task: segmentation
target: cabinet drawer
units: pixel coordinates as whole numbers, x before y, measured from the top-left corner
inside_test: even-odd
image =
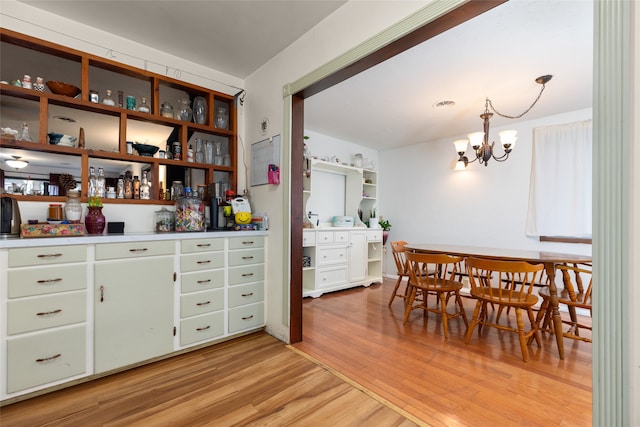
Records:
[[[264,236],[247,236],[245,237],[233,237],[229,238],[229,250],[240,249],[248,249],[258,247],[264,247]]]
[[[341,268],[327,269],[323,269],[318,271],[318,280],[317,287],[321,288],[325,288],[347,283],[348,279],[347,270],[346,266]]]
[[[14,334],[65,325],[82,322],[86,320],[86,291],[76,291],[71,293],[58,294],[11,300],[7,302],[7,328],[8,334]]]
[[[33,248],[17,248],[8,250],[8,267],[30,266],[45,265],[75,262],[82,262],[86,261],[86,248],[83,244],[78,246],[35,247]]]
[[[183,346],[195,343],[201,341],[210,340],[223,335],[224,333],[224,314],[223,310],[218,312],[212,313],[181,320],[180,325],[180,344]]]
[[[180,299],[180,310],[181,318],[184,318],[192,316],[211,312],[221,310],[224,308],[224,289],[215,289],[207,291],[182,295]]]
[[[316,245],[316,232],[314,231],[303,231],[303,247],[312,246]]]
[[[237,284],[261,281],[264,279],[264,264],[258,264],[254,265],[247,266],[230,268],[228,269],[229,281],[229,285],[233,285]]]
[[[183,255],[180,258],[180,271],[184,272],[197,271],[220,268],[224,268],[224,252],[206,252],[206,253]]]
[[[333,243],[334,241],[334,232],[332,231],[318,231],[317,234],[317,243],[320,244],[326,244]]]
[[[175,252],[175,245],[174,241],[146,241],[144,242],[113,243],[97,244],[95,248],[95,260],[124,259],[163,255],[173,255]]]
[[[334,234],[334,242],[337,243],[345,243],[349,242],[349,232],[347,231],[335,231]]]
[[[199,272],[181,274],[181,293],[187,293],[209,289],[220,288],[224,286],[224,269],[220,269],[216,270],[210,270]]]
[[[14,298],[75,290],[86,289],[86,264],[72,264],[74,265],[39,267],[34,267],[26,269],[13,270],[9,270],[8,275],[8,298]]]
[[[86,369],[86,332],[84,324],[68,328],[60,329],[44,333],[7,339],[7,392],[10,393],[85,373]]]
[[[367,233],[367,240],[371,242],[371,241],[382,242],[383,232],[382,230],[368,230]]]
[[[347,262],[347,247],[322,247],[318,249],[318,254],[317,265],[319,266],[328,265],[343,264]]]
[[[232,333],[258,327],[264,325],[264,312],[263,303],[259,303],[257,304],[244,306],[233,308],[229,310],[229,333]]]
[[[181,252],[184,253],[205,252],[210,251],[217,251],[224,250],[224,239],[220,238],[214,239],[197,239],[181,240]]]
[[[264,262],[264,249],[260,248],[256,249],[237,251],[230,251],[228,255],[229,266],[236,266],[256,264]]]
[[[263,301],[264,299],[263,283],[262,282],[256,283],[231,287],[229,288],[228,293],[229,307],[237,307],[242,305],[251,304]]]

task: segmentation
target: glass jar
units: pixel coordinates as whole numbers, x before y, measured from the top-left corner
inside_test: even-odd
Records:
[[[205,204],[197,197],[179,197],[176,203],[175,226],[175,231],[180,232],[205,231],[205,215],[204,210]]]
[[[195,123],[200,124],[206,124],[207,118],[207,114],[208,110],[207,103],[204,97],[200,96],[195,96],[193,103],[193,119]]]
[[[67,220],[72,223],[79,223],[81,219],[82,215],[82,206],[79,198],[81,194],[77,191],[67,191],[67,197],[64,209],[65,215]]]
[[[102,104],[110,106],[115,106],[115,102],[112,97],[112,91],[109,89],[107,89],[106,92],[106,96],[103,98],[102,103]]]
[[[169,232],[174,231],[174,212],[167,209],[164,207],[160,210],[154,212],[154,230],[157,232]]]
[[[150,105],[147,103],[147,99],[146,97],[142,97],[141,100],[141,102],[137,108],[138,113],[139,112],[146,113],[150,113],[151,111]]]
[[[49,204],[48,211],[48,215],[47,220],[54,221],[62,221],[63,219],[63,212],[62,205],[60,204]]]
[[[171,189],[171,200],[177,201],[177,199],[184,196],[184,187],[182,183],[182,181],[173,181]]]
[[[166,102],[163,102],[161,106],[160,113],[162,117],[173,118],[174,118],[174,111],[173,107],[170,103]]]
[[[179,105],[177,110],[175,113],[175,117],[176,119],[190,122],[192,118],[192,110],[190,107],[190,103],[189,99],[179,99],[178,101]]]

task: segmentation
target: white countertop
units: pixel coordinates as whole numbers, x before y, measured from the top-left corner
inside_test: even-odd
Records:
[[[207,232],[180,232],[158,233],[153,232],[147,233],[103,234],[105,235],[91,235],[75,237],[53,237],[31,238],[9,237],[0,240],[0,249],[7,248],[38,247],[86,244],[128,242],[141,241],[182,240],[191,239],[230,237],[255,236],[263,236],[268,235],[268,231],[211,231]]]

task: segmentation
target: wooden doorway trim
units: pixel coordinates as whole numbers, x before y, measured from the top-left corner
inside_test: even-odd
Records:
[[[302,222],[303,208],[302,183],[304,135],[304,99],[344,81],[386,60],[506,2],[508,0],[472,0],[461,5],[428,22],[416,29],[383,46],[360,59],[310,84],[293,94],[291,120],[291,219],[290,300],[290,343],[302,342],[302,254],[297,249],[302,247]]]

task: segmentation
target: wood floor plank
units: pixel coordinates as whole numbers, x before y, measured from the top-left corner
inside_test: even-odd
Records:
[[[317,299],[307,298],[303,304],[303,342],[294,346],[430,425],[452,426],[553,425],[582,426],[591,425],[591,343],[565,340],[566,360],[559,360],[553,335],[543,334],[541,348],[530,346],[530,362],[523,362],[516,334],[488,328],[474,334],[469,345],[464,344],[465,325],[461,318],[450,320],[449,340],[444,340],[440,318],[432,314],[425,318],[418,311],[412,312],[407,325],[403,325],[403,302],[397,298],[390,309],[387,304],[394,283],[386,280],[384,284],[327,294]],[[462,298],[470,319],[475,302],[468,298]],[[503,313],[501,323],[514,322]]]

